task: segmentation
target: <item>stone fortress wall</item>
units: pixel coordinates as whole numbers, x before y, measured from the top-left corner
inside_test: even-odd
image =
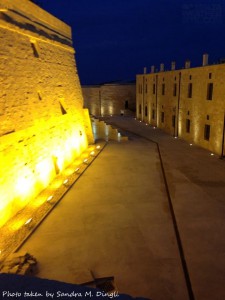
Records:
[[[94,116],[101,116],[118,115],[122,113],[126,115],[129,114],[135,114],[136,106],[136,87],[134,83],[113,82],[115,83],[107,83],[100,85],[92,85],[82,86],[82,90],[84,98],[84,107],[89,109],[90,114]]]
[[[198,145],[221,156],[225,154],[224,143],[225,97],[225,64],[208,65],[208,55],[203,55],[203,63],[201,67],[191,68],[189,60],[185,64],[185,68],[180,70],[175,70],[175,63],[172,63],[171,71],[165,71],[162,63],[159,72],[155,72],[154,65],[151,69],[151,73],[146,73],[137,75],[136,87],[137,111],[136,115],[138,119],[157,127],[161,128],[175,137],[180,137],[191,143]]]
[[[88,111],[83,108],[83,98],[74,56],[75,52],[72,43],[70,27],[37,6],[28,0],[0,0],[0,106],[0,188],[0,208],[1,214],[0,227],[4,223],[49,184],[54,177],[84,151],[90,143],[94,143]]]

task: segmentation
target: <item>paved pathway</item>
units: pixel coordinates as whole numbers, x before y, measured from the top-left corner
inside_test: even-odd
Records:
[[[225,211],[225,161],[220,159],[216,156],[210,156],[211,153],[194,145],[190,147],[189,143],[179,139],[175,139],[171,136],[166,134],[160,130],[146,125],[134,119],[122,118],[113,118],[111,122],[155,141],[159,143],[174,209],[179,229],[190,276],[195,299],[200,300],[220,300],[225,299]]]
[[[40,277],[70,282],[75,282],[81,279],[86,270],[92,270],[96,277],[114,276],[119,292],[160,300],[188,300],[187,290],[173,225],[156,145],[146,140],[131,135],[129,141],[122,143],[110,142],[99,156],[66,195],[60,203],[25,244],[22,249],[28,251],[38,259],[40,266]],[[190,147],[188,143],[175,139],[159,130],[125,117],[110,118],[115,125],[140,134],[159,143],[176,217],[193,290],[196,300],[225,300],[225,217],[225,163],[216,157],[211,157],[208,152],[197,147]]]

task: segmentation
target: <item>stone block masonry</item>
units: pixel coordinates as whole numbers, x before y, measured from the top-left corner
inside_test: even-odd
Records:
[[[46,12],[28,0],[16,0],[12,1],[0,0],[0,93],[0,162],[1,166],[0,183],[1,190],[0,207],[1,214],[0,227],[4,223],[49,184],[54,177],[84,151],[90,143],[94,142],[88,111],[83,108],[83,98],[74,57],[75,51],[72,44],[70,27]]]
[[[184,69],[178,70],[165,71],[154,73],[137,75],[136,89],[137,101],[137,111],[136,115],[138,119],[164,130],[174,136],[182,138],[189,142],[200,146],[222,157],[225,155],[225,101],[224,97],[225,91],[225,87],[224,83],[225,77],[225,64],[208,65],[203,58],[203,66],[192,68],[189,66]]]
[[[136,106],[136,88],[134,83],[126,83],[114,82],[116,83],[111,83],[99,85],[92,85],[82,86],[82,90],[84,98],[84,106],[89,109],[90,114],[94,116],[101,116],[118,115],[122,114],[129,115],[135,114]]]

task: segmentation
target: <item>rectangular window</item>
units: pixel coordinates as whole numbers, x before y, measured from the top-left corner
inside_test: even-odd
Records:
[[[148,90],[148,87],[146,83],[145,89],[146,87],[145,91],[147,94]]]
[[[172,127],[175,127],[176,120],[176,116],[174,114],[172,117]]]
[[[206,124],[205,126],[204,133],[204,139],[208,141],[209,141],[210,137],[210,125]]]
[[[165,95],[165,84],[163,82],[162,87],[162,95]]]
[[[140,83],[139,88],[139,93],[142,94],[142,85]]]
[[[191,123],[190,119],[186,119],[186,132],[189,133],[190,133],[190,129]]]
[[[153,94],[157,93],[156,92],[156,86],[157,85],[153,84]]]
[[[174,83],[173,88],[173,96],[176,96],[177,94],[177,85],[178,84]]]
[[[164,123],[164,112],[161,112],[161,123]]]
[[[192,83],[189,83],[188,86],[188,98],[192,98]]]
[[[145,116],[148,116],[148,109],[146,105],[145,108]]]
[[[155,110],[153,108],[152,113],[152,119],[155,119]]]
[[[207,100],[212,100],[213,94],[213,83],[208,83],[207,88]]]
[[[139,114],[141,114],[141,103],[139,106]]]

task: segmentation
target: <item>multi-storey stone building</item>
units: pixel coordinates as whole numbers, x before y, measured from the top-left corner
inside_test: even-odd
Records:
[[[94,116],[103,116],[125,114],[130,114],[135,113],[136,105],[136,88],[135,83],[123,82],[114,82],[112,83],[107,83],[99,85],[86,85],[82,86],[82,88],[84,99],[84,107],[89,109],[90,114]]]
[[[164,65],[160,64],[160,72],[155,72],[153,65],[150,74],[146,74],[146,68],[143,74],[137,75],[136,88],[137,110],[136,114],[138,119],[164,130],[175,137],[179,137],[209,150],[219,155],[223,156],[225,152],[224,145],[225,103],[225,64],[208,65],[208,54],[203,55],[203,63],[201,67],[190,68],[190,61],[186,61],[184,69],[176,70],[174,61],[171,65],[171,71],[164,71]]]
[[[28,0],[0,0],[0,125],[0,211],[1,215],[0,226],[48,185],[53,178],[73,160],[82,153],[93,140],[92,131],[88,111],[83,109],[83,100],[81,88],[74,58],[74,49],[72,45],[71,28]]]

